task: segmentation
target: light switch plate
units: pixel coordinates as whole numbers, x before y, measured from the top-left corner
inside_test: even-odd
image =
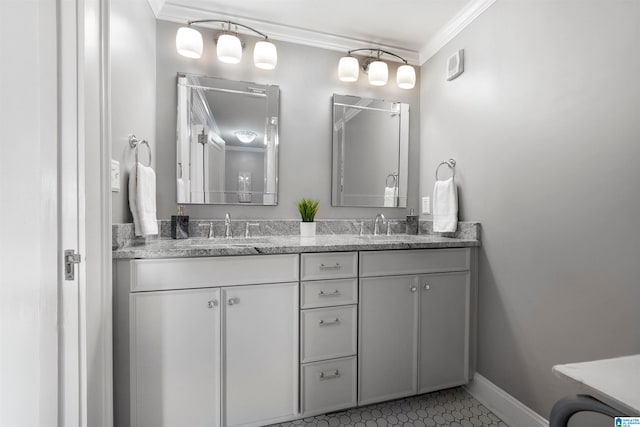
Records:
[[[447,60],[447,66],[446,75],[447,81],[453,80],[459,76],[464,72],[464,50],[460,49],[449,57]]]
[[[422,200],[422,214],[429,214],[431,213],[430,198],[431,197],[423,197]]]
[[[110,175],[111,187],[112,192],[120,192],[120,164],[119,162],[115,160],[111,160],[111,171]]]

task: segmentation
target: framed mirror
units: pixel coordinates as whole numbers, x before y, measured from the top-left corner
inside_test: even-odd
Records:
[[[394,207],[403,208],[407,206],[409,125],[409,104],[386,101],[347,95],[333,94],[333,146],[332,179],[332,206],[368,207]]]
[[[230,204],[253,205],[277,205],[278,159],[279,87],[189,74],[179,73],[177,79],[177,153],[176,175],[178,204]]]

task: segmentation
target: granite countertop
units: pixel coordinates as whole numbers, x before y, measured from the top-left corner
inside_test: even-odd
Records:
[[[410,235],[400,234],[389,236],[384,235],[376,236],[368,235],[362,236],[361,235],[320,235],[310,238],[302,238],[296,235],[284,236],[270,236],[247,238],[193,238],[181,240],[167,239],[155,239],[144,243],[120,248],[113,251],[113,259],[157,258],[196,257],[215,256],[273,254],[346,251],[417,249],[442,248],[476,247],[480,245],[480,240],[473,238],[459,238],[428,234],[422,235]]]

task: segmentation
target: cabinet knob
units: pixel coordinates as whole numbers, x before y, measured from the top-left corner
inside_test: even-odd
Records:
[[[231,306],[238,304],[239,304],[240,301],[238,297],[233,297],[235,298],[230,298],[228,301],[228,305]]]
[[[413,285],[410,286],[410,291],[412,292],[416,292],[417,290],[417,286]]]
[[[427,283],[424,284],[424,289],[426,290],[430,290],[430,285]]]
[[[215,299],[213,300],[208,301],[208,308],[211,309],[215,308],[218,304],[218,300]]]

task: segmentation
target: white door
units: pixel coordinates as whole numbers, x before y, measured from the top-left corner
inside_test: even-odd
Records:
[[[359,405],[389,400],[415,394],[417,390],[417,341],[418,285],[417,276],[400,276],[396,277],[360,278],[360,302],[359,367]]]
[[[199,289],[193,290],[147,292],[132,293],[130,297],[131,387],[131,427],[215,427],[220,425],[220,289]]]
[[[420,362],[419,366],[420,374],[419,392],[423,393],[464,384],[469,381],[469,348],[470,276],[469,272],[456,272],[454,273],[430,274],[420,276]]]
[[[255,425],[265,425],[289,418],[296,414],[298,409],[298,283],[285,283],[281,284],[230,287],[223,289],[224,311],[224,389],[226,426]]]

